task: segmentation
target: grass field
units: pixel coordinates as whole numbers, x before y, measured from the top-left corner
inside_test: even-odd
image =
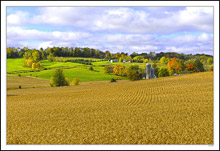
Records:
[[[124,80],[113,83],[107,81],[83,82],[78,86],[19,89],[7,91],[7,144],[213,144],[213,72],[206,72],[177,76],[167,77],[149,80],[131,81]],[[12,81],[9,80],[7,85],[10,85]]]
[[[30,68],[23,67],[25,60],[24,58],[18,58],[14,59],[13,57],[13,59],[9,58],[7,60],[7,72],[15,71],[24,70],[28,70],[32,69]]]
[[[63,63],[65,62],[51,62],[47,60],[44,60],[39,62],[42,64],[42,67],[50,68],[53,67],[63,67],[68,66],[69,67],[78,65],[82,65],[83,64],[69,62]]]
[[[29,72],[33,69],[23,67],[23,66],[25,59],[21,58],[7,59],[7,72],[14,72],[6,75],[8,76],[6,77],[15,77],[19,74],[22,76],[30,76],[39,78],[43,79],[47,79],[47,80],[51,78],[55,70],[54,68],[63,68],[66,78],[67,77],[72,81],[73,78],[77,77],[82,81],[99,81],[108,80],[108,81],[113,78],[118,79],[128,79],[125,77],[119,77],[112,74],[105,74],[104,71],[104,66],[107,65],[113,65],[111,66],[120,65],[125,66],[126,68],[132,65],[138,65],[139,67],[144,69],[145,65],[144,63],[128,63],[118,62],[110,63],[110,61],[99,61],[102,59],[86,58],[80,58],[68,57],[64,59],[80,59],[93,60],[98,62],[92,62],[93,67],[96,71],[92,71],[88,70],[89,66],[90,65],[85,65],[77,63],[67,62],[66,63],[62,62],[51,62],[47,60],[43,60],[39,62],[42,64],[42,67],[49,69],[38,72]],[[72,69],[64,69],[66,67],[70,67]],[[14,71],[18,71],[20,72],[16,72]]]
[[[112,74],[108,74],[104,73],[104,67],[93,67],[94,69],[94,71],[90,71],[89,69],[90,68],[85,66],[81,66],[79,67],[68,69],[63,69],[66,78],[67,76],[72,82],[72,79],[76,77],[80,79],[80,81],[98,81],[109,80],[113,78],[118,79],[125,79],[127,78],[123,77],[116,76]],[[53,70],[44,70],[40,72],[22,73],[21,72],[21,76],[31,76],[44,79],[48,79],[49,80],[53,75],[55,71],[55,69],[51,69]]]
[[[46,60],[42,60],[41,63],[44,68],[54,68],[71,67],[71,69],[63,69],[64,72],[66,77],[67,77],[72,81],[73,78],[77,77],[82,81],[98,81],[109,80],[113,78],[118,79],[128,79],[124,77],[119,77],[112,74],[105,74],[104,71],[104,67],[99,65],[106,65],[110,63],[107,61],[93,62],[95,71],[91,71],[90,72],[88,64],[87,66],[82,64],[69,62],[63,63],[65,62],[50,62]],[[32,70],[31,68],[27,68],[23,67],[23,64],[25,60],[22,58],[17,58],[15,59],[7,59],[7,72],[23,70]],[[49,80],[53,75],[55,69],[49,69],[47,70],[43,70],[39,72],[33,72],[19,73],[22,76],[29,76],[37,78],[45,79]],[[18,73],[15,74],[7,74],[7,77],[13,77],[18,76]],[[76,58],[79,59],[91,59],[93,58]],[[94,60],[99,61],[100,59],[92,59]],[[70,59],[74,59],[72,58],[67,58]]]

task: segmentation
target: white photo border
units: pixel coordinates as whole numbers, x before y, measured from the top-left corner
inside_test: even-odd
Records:
[[[219,1],[1,1],[1,149],[4,150],[104,150],[102,149],[111,150],[172,150],[219,150]],[[214,145],[6,145],[6,89],[6,57],[6,38],[7,34],[6,29],[6,12],[7,6],[59,6],[57,7],[66,6],[142,6],[140,7],[149,6],[210,6],[214,7],[214,68]]]

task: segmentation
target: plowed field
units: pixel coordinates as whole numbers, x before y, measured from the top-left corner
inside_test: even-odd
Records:
[[[120,80],[114,84],[107,81],[81,83],[81,85],[77,86],[38,88],[33,88],[10,90],[7,91],[7,144],[213,144],[213,72],[210,72],[185,75],[168,77],[156,79],[135,81]]]

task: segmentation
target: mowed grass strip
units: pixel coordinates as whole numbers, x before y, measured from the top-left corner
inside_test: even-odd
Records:
[[[199,73],[148,80],[134,81],[135,82],[124,80],[112,83],[106,81],[94,82],[85,82],[78,86],[27,89],[11,90],[7,91],[7,144],[213,144],[213,72]]]

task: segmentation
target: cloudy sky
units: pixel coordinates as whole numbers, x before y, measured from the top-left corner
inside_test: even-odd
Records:
[[[129,53],[136,52],[140,53],[143,52],[149,53],[150,51],[161,52],[175,52],[189,54],[203,53],[213,55],[213,7],[7,7],[7,47],[13,47],[44,48],[56,46],[62,47],[88,47],[98,49],[104,51],[108,50],[114,53],[119,52],[125,52]]]

